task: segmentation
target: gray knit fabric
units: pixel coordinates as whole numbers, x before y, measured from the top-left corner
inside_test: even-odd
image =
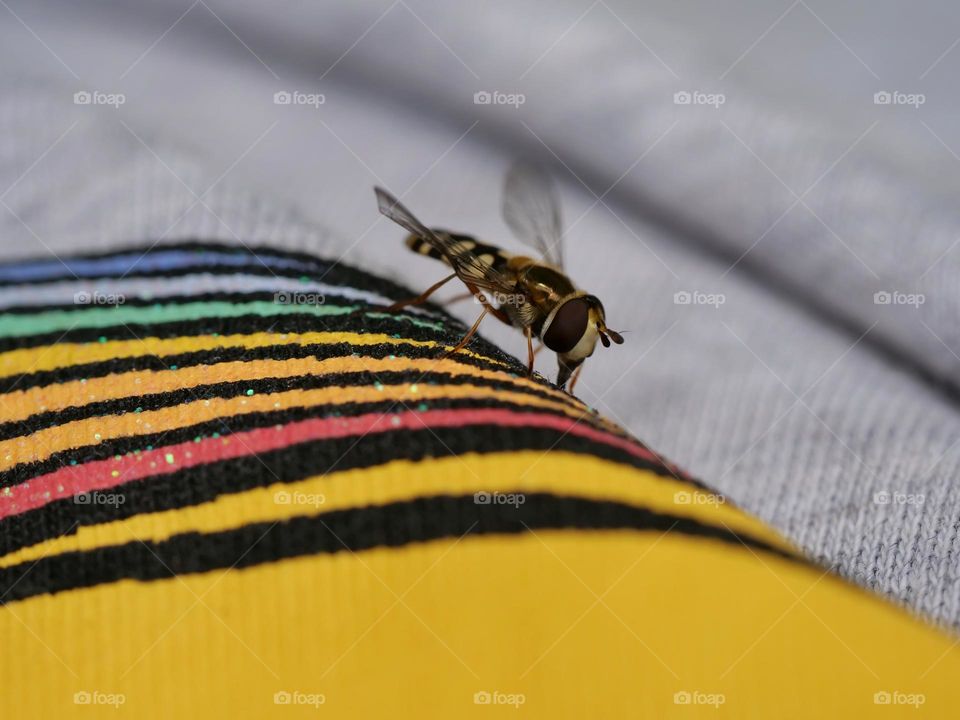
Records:
[[[370,186],[384,183],[426,221],[511,244],[498,213],[501,176],[513,156],[535,156],[556,170],[564,197],[568,264],[577,282],[603,298],[611,326],[626,331],[627,343],[591,358],[577,391],[649,444],[767,521],[824,563],[946,625],[960,625],[958,562],[960,423],[955,388],[960,368],[957,293],[960,223],[953,196],[960,173],[927,128],[922,142],[903,130],[923,123],[946,143],[941,123],[951,108],[873,105],[874,91],[928,92],[935,99],[951,59],[909,87],[880,81],[800,4],[720,79],[739,53],[719,60],[681,29],[625,3],[555,4],[548,14],[532,2],[495,2],[475,11],[442,2],[344,3],[341,7],[171,2],[145,4],[9,3],[18,18],[0,26],[0,201],[0,258],[199,238],[284,246],[334,256],[421,288],[440,277],[437,266],[406,253],[397,228],[378,218]],[[761,80],[752,53],[769,54],[779,29],[806,32],[817,26],[830,47],[822,64],[792,71],[797,88],[826,68],[850,63],[859,74],[820,90],[819,105],[785,100]],[[74,104],[77,91],[125,94],[123,106]],[[513,352],[524,352],[521,337],[491,323],[484,332]],[[775,14],[748,34],[743,51],[777,18]],[[553,377],[553,360],[543,353],[537,367]],[[842,106],[826,103],[830,91],[847,96]],[[274,104],[276,92],[290,92],[290,104]],[[467,320],[475,308],[468,303],[456,310]],[[475,93],[486,93],[492,102],[475,105]]]

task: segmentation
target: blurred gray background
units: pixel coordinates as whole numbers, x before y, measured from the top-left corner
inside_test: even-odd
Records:
[[[944,2],[667,2],[498,0],[481,4],[412,0],[340,3],[159,0],[152,2],[0,2],[0,259],[197,238],[293,247],[336,257],[421,289],[442,276],[441,268],[404,250],[399,229],[377,215],[371,187],[386,185],[428,223],[473,233],[518,250],[498,214],[505,168],[518,156],[536,159],[556,174],[564,201],[568,269],[576,281],[605,300],[610,326],[627,331],[625,346],[597,351],[582,376],[577,393],[648,443],[778,529],[827,565],[945,625],[960,624],[958,461],[960,457],[958,293],[960,150],[956,77],[960,62],[960,7]],[[483,333],[521,355],[523,338],[491,322]],[[553,378],[554,360],[543,353],[538,368]],[[476,308],[467,302],[453,310],[467,321]]]

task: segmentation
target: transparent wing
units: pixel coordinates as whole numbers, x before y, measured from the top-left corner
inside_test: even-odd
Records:
[[[549,176],[541,169],[532,165],[518,163],[513,165],[506,176],[502,204],[502,216],[518,239],[537,249],[548,263],[562,269],[564,264],[562,242],[562,222],[559,202],[555,187]]]
[[[375,192],[378,202],[379,211],[385,216],[424,240],[446,258],[454,271],[461,280],[478,288],[503,293],[515,293],[514,285],[501,273],[482,260],[470,251],[442,238],[424,225],[394,196],[384,189],[376,187]]]

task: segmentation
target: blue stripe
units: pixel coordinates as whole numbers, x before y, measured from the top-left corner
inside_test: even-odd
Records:
[[[105,276],[120,276],[132,271],[174,270],[187,267],[206,266],[227,266],[234,267],[253,266],[260,267],[265,266],[275,269],[292,269],[304,272],[314,273],[328,263],[309,263],[292,258],[267,255],[256,255],[245,250],[236,252],[221,252],[210,250],[165,250],[159,247],[146,254],[142,252],[121,254],[98,258],[70,258],[42,260],[31,260],[0,265],[0,281],[16,282],[37,281]]]

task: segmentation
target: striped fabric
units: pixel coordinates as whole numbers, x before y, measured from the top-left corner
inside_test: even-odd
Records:
[[[308,709],[339,717],[449,717],[496,712],[485,705],[504,705],[538,717],[721,715],[752,717],[828,715],[863,716],[884,704],[957,710],[960,652],[949,638],[804,559],[779,536],[576,400],[478,337],[454,357],[443,356],[467,329],[435,305],[390,315],[382,307],[413,293],[338,263],[269,249],[190,243],[0,266],[0,653],[2,717],[115,716],[117,708],[137,717],[282,717]]]

